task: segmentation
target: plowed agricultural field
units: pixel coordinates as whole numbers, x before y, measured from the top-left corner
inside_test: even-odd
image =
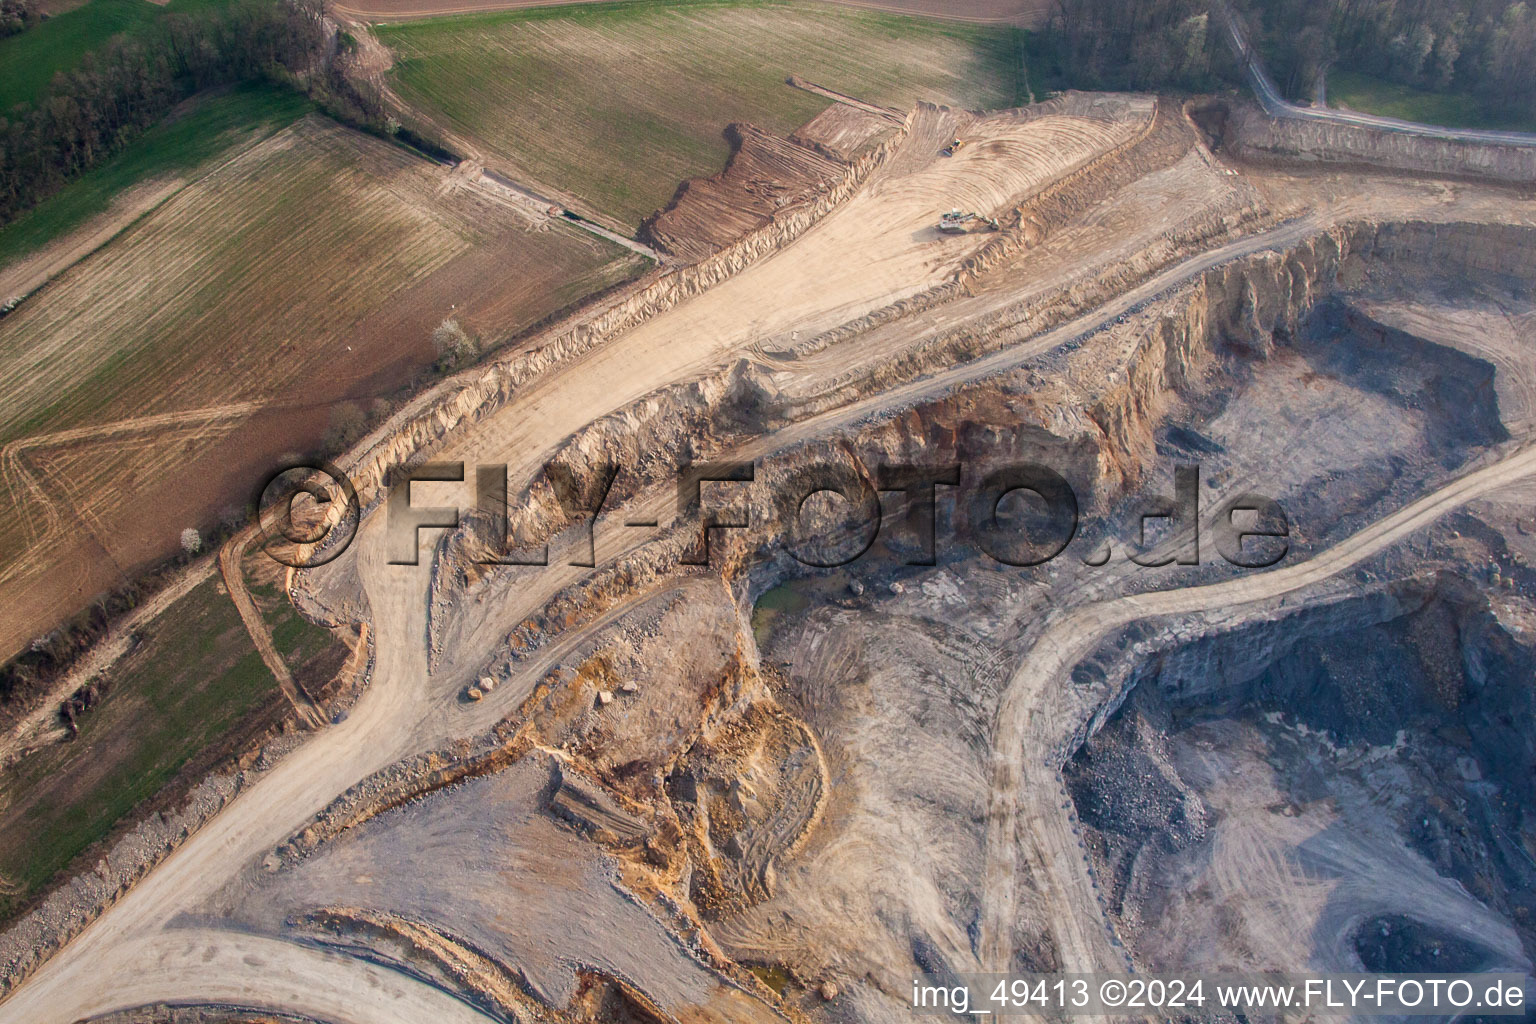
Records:
[[[785,84],[792,74],[870,102],[905,109],[920,99],[972,109],[1013,106],[1018,90],[1012,29],[932,21],[822,4],[639,3],[585,5],[460,16],[382,26],[375,30],[396,55],[392,84],[401,96],[489,163],[515,177],[567,195],[581,212],[628,232],[669,200],[681,180],[719,171],[730,151],[721,131],[734,120],[785,134],[825,109],[829,101]]]
[[[639,258],[588,234],[559,226],[541,230],[448,170],[311,115],[214,167],[0,321],[0,582],[0,658],[8,655],[141,567],[175,550],[181,530],[237,513],[278,457],[312,450],[335,425],[339,409],[354,419],[407,384],[435,359],[431,330],[448,315],[487,340],[502,338],[592,291],[633,274]]]

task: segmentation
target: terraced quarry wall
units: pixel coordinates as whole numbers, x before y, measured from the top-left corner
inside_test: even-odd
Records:
[[[799,421],[774,417],[773,377],[742,365],[656,393],[570,438],[557,458],[588,482],[596,465],[616,459],[646,475],[635,487],[669,482],[686,459],[755,458],[759,475],[749,503],[752,534],[717,538],[711,570],[680,569],[677,557],[696,540],[696,526],[685,523],[565,591],[512,631],[491,661],[469,673],[511,680],[553,650],[570,668],[545,675],[513,721],[600,730],[604,745],[642,742],[614,723],[651,720],[625,717],[625,696],[604,713],[593,692],[606,678],[559,644],[626,616],[631,600],[676,586],[706,588],[722,573],[748,601],[786,579],[813,575],[775,549],[787,526],[773,496],[793,473],[816,464],[944,463],[1026,452],[1067,473],[1092,511],[1111,509],[1144,479],[1169,420],[1245,372],[1294,373],[1295,336],[1321,301],[1374,279],[1529,284],[1533,231],[1494,225],[1363,222],[1320,232],[1280,252],[1263,252],[1217,267],[1150,303],[1129,321],[976,381]],[[822,792],[796,777],[735,796],[701,758],[667,762],[666,803],[654,794],[653,759],[633,776],[612,763],[595,774],[612,793],[648,793],[635,815],[657,811],[647,855],[670,864],[678,854],[670,813],[686,825],[681,842],[697,866],[690,896],[730,956],[786,961],[802,979],[906,964],[912,955],[907,916],[892,927],[890,907],[919,907],[926,957],[969,963],[964,930],[906,888],[908,867],[889,872],[902,884],[887,888],[848,858],[890,814],[861,809],[862,788],[845,783],[810,812],[818,830],[809,841],[796,825],[807,811],[779,791]],[[814,651],[793,668],[830,768],[907,801],[916,786],[926,807],[941,790],[944,805],[983,821],[973,757],[986,764],[985,723],[1008,656],[991,653],[945,593],[970,586],[969,562],[897,578],[923,591],[907,600],[949,617],[949,631],[920,618],[891,617],[880,636],[895,637],[933,670],[911,673],[887,647],[861,670],[856,647],[833,640],[850,629],[848,575],[827,572],[819,613],[837,620],[822,645],[774,649],[775,657]],[[434,569],[434,648],[459,650],[455,619],[498,594],[497,582],[472,564],[468,524],[446,544]],[[1125,678],[1106,656],[1063,685],[1049,717],[1066,734],[1061,748],[1036,754],[1065,758],[1111,715]],[[455,753],[443,750],[440,761],[390,770],[351,794],[315,831],[323,841],[331,826],[359,821],[413,793],[453,777]],[[919,856],[911,870],[953,878],[962,891],[981,877],[976,838],[944,818],[942,856]],[[569,524],[531,492],[513,501],[532,541]],[[872,675],[888,676],[867,713],[912,730],[888,734],[847,709]],[[504,741],[465,751],[464,768],[521,752]],[[1020,937],[1045,969],[1058,953],[1046,931]],[[1112,652],[1155,653],[1145,630],[1115,636]],[[761,831],[751,809],[743,829],[727,810],[732,800],[765,815]],[[807,533],[835,535],[837,523],[814,518]],[[1472,449],[1498,441],[1486,431],[1466,440]],[[881,568],[853,578],[889,581]],[[837,905],[841,924],[816,908]],[[931,733],[912,724],[917,705]],[[1014,614],[1030,600],[1014,592]],[[803,849],[812,866],[788,858]],[[450,787],[431,799],[455,800]],[[646,624],[630,637],[653,636]]]
[[[1301,119],[1269,117],[1253,104],[1239,103],[1225,106],[1225,127],[1221,129],[1221,145],[1239,159],[1385,168],[1402,172],[1483,180],[1528,186],[1536,183],[1536,148],[1436,139],[1362,126],[1334,124]]]
[[[943,464],[982,458],[970,439],[986,437],[989,451],[1036,450],[1048,464],[1070,470],[1085,510],[1102,512],[1142,480],[1147,466],[1156,464],[1156,432],[1167,412],[1235,345],[1261,360],[1271,357],[1275,336],[1294,333],[1319,302],[1336,290],[1356,285],[1376,267],[1440,280],[1452,266],[1459,275],[1521,278],[1536,240],[1529,229],[1491,225],[1356,223],[1316,234],[1284,252],[1253,255],[1207,272],[1160,301],[1157,318],[1142,330],[1049,353],[1025,375],[1008,374],[909,405],[895,404],[833,445],[868,466],[913,460]],[[846,461],[815,436],[813,423],[838,423],[838,405],[819,404],[809,410],[779,403],[771,377],[740,362],[699,380],[665,389],[576,433],[553,456],[582,488],[590,487],[604,465],[625,466],[608,499],[614,503],[675,476],[686,461],[739,458],[748,451],[764,456],[751,515],[757,539],[722,539],[721,564],[743,572],[767,552],[756,547],[788,535],[782,512],[766,498],[803,466],[824,458]],[[512,649],[526,652],[671,570],[691,536],[686,529],[632,562],[598,572],[513,634]],[[435,632],[484,575],[483,523],[471,516],[437,564],[432,620]],[[512,497],[508,529],[518,544],[536,546],[574,524],[542,477]],[[864,380],[849,393],[878,394],[921,373],[923,367],[894,362],[887,375]],[[753,443],[751,431],[767,425],[770,440]],[[779,450],[770,439],[776,435],[800,439]],[[948,349],[932,357],[949,366],[957,350]],[[752,426],[745,430],[738,409],[753,409]],[[987,351],[1004,340],[987,336]],[[1103,367],[1120,368],[1106,381]],[[434,650],[447,642],[435,633]]]
[[[873,169],[881,165],[906,136],[903,131],[847,168],[839,182],[807,205],[797,208],[701,262],[665,273],[643,287],[580,318],[576,323],[556,329],[530,352],[513,355],[450,380],[417,400],[371,436],[349,463],[350,475],[366,507],[382,499],[390,471],[419,459],[460,428],[494,413],[523,385],[552,368],[599,347],[603,342],[710,288],[791,241],[848,198]]]

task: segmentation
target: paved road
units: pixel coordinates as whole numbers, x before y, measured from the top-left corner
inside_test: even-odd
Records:
[[[1357,112],[1318,107],[1302,107],[1285,100],[1266,71],[1257,52],[1250,44],[1243,28],[1223,0],[1213,0],[1212,7],[1226,27],[1229,39],[1263,108],[1271,117],[1308,120],[1361,127],[1423,137],[1457,141],[1499,144],[1522,147],[1536,147],[1536,135],[1520,132],[1447,128]]]

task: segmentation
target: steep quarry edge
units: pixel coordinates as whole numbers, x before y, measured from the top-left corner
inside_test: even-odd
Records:
[[[1293,118],[1270,118],[1255,104],[1245,101],[1210,100],[1191,104],[1191,113],[1218,149],[1249,162],[1376,169],[1528,187],[1536,186],[1536,147],[1503,146],[1495,143],[1433,138],[1373,127]]]
[[[752,364],[741,360],[703,377],[663,389],[595,422],[569,438],[552,459],[577,485],[581,504],[590,507],[606,467],[621,466],[605,507],[610,510],[671,479],[689,462],[744,458],[814,446],[854,424],[853,436],[838,442],[855,452],[879,436],[883,455],[909,457],[929,444],[925,434],[931,421],[962,422],[969,392],[984,391],[1002,377],[1026,393],[1015,432],[1052,439],[1065,447],[1095,451],[1090,505],[1098,510],[1137,481],[1153,450],[1152,432],[1167,398],[1197,379],[1222,341],[1241,343],[1267,357],[1276,331],[1290,334],[1319,299],[1359,282],[1368,263],[1378,261],[1426,275],[1530,272],[1523,260],[1536,242],[1536,230],[1488,224],[1381,223],[1362,221],[1322,231],[1284,252],[1262,251],[1201,273],[1162,296],[1156,321],[1113,363],[1115,380],[1106,379],[1095,335],[1114,324],[1102,324],[1067,340],[1057,351],[1036,354],[1025,368],[978,363],[977,378],[926,388],[923,374],[1017,346],[1045,324],[998,336],[983,324],[925,352],[922,362],[893,361],[824,402],[782,401],[779,389]],[[453,608],[491,569],[485,516],[476,511],[437,549],[430,619],[433,651],[441,649]],[[568,515],[543,473],[509,497],[508,531],[513,548],[535,547],[587,521]],[[592,573],[579,589],[610,590],[616,568]],[[755,520],[778,529],[778,511],[765,505],[751,509]],[[776,478],[798,468],[774,462],[764,467],[767,494]],[[570,609],[560,597],[546,608],[545,623],[558,623]],[[1059,316],[1097,305],[1104,296],[1092,289]],[[525,642],[549,635],[545,626],[530,624],[521,632]],[[757,556],[733,549],[726,561]],[[949,436],[944,455],[953,456],[956,437]],[[644,571],[647,578],[659,578],[659,564]],[[624,572],[632,576],[638,568],[626,560]],[[1105,295],[1125,287],[1116,279]]]
[[[942,459],[963,443],[958,426],[972,418],[978,394],[998,387],[1033,396],[1028,415],[1015,429],[1075,454],[1074,462],[1093,466],[1095,504],[1111,503],[1139,474],[1163,411],[1181,390],[1196,384],[1222,344],[1245,346],[1256,359],[1268,356],[1275,333],[1292,331],[1318,299],[1359,278],[1367,261],[1414,262],[1435,275],[1460,269],[1501,273],[1527,266],[1533,231],[1475,224],[1359,224],[1320,233],[1284,253],[1263,252],[1204,273],[1149,310],[1149,324],[1125,344],[1124,378],[1114,383],[1097,370],[1105,353],[1081,344],[1046,354],[1039,363],[959,386],[938,396],[928,395],[861,420],[850,438],[826,440],[836,423],[813,422],[810,438],[770,450],[777,459],[764,467],[770,481],[808,462],[851,454],[872,465],[882,453],[911,457],[915,447]],[[607,455],[652,452],[653,481],[668,478],[686,455],[728,454],[750,444],[759,424],[738,421],[740,370],[734,367],[718,377],[667,390],[581,433],[560,456],[578,477]],[[542,617],[515,630],[502,657],[510,663],[523,660],[552,636],[577,628],[622,597],[676,572],[677,557],[693,538],[682,525],[664,539],[555,598]],[[729,544],[722,554],[725,575],[746,591],[759,592],[795,568],[784,561],[765,560],[762,534]],[[453,542],[443,547],[435,601],[452,605],[481,579],[454,556]],[[524,495],[520,505],[525,530],[533,534],[555,529]],[[776,509],[765,503],[753,509],[769,537],[776,535]],[[462,777],[475,769],[468,763],[431,766],[435,778]],[[1116,703],[1113,693],[1095,701],[1082,734]],[[353,803],[342,817],[354,822],[378,811],[366,799]],[[401,781],[419,775],[425,764],[402,764],[390,773]],[[472,532],[466,528],[455,539],[462,545]]]

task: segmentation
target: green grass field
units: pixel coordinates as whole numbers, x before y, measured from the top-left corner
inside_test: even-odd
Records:
[[[248,551],[242,564],[249,593],[262,616],[276,648],[301,687],[308,689],[312,695],[332,680],[350,653],[350,649],[329,630],[304,618],[282,590],[282,569],[257,544]]]
[[[76,228],[108,208],[118,194],[139,183],[164,175],[190,172],[238,144],[270,135],[315,108],[311,102],[292,90],[265,83],[253,83],[230,91],[193,98],[182,111],[148,130],[121,153],[68,184],[63,189],[0,230],[0,266],[29,253]]]
[[[730,152],[721,132],[730,121],[745,121],[785,134],[825,109],[829,101],[784,84],[791,74],[868,101],[905,109],[920,99],[972,108],[1012,106],[1019,92],[1014,40],[1011,31],[798,3],[762,2],[685,2],[630,2],[451,17],[381,26],[377,34],[397,54],[393,85],[408,101],[513,173],[573,194],[616,226],[630,230],[668,201],[682,179],[718,172]]]
[[[137,31],[157,18],[165,10],[144,0],[91,0],[83,6],[48,19],[19,34],[0,40],[0,111],[9,112],[15,104],[34,102],[58,72],[76,66],[85,53],[97,48],[118,33]]]
[[[143,642],[109,673],[110,688],[99,706],[82,716],[80,737],[70,743],[47,747],[18,764],[0,780],[12,802],[0,805],[0,877],[22,891],[0,896],[0,919],[83,851],[104,837],[139,804],[162,790],[185,765],[209,749],[225,745],[262,706],[287,707],[216,576],[198,586],[149,625]],[[247,558],[250,589],[280,653],[302,686],[323,687],[345,660],[350,650],[329,631],[304,619],[272,580],[272,565],[259,562],[267,556],[255,552]]]
[[[1344,106],[1365,113],[1448,127],[1529,131],[1536,131],[1536,120],[1504,117],[1486,111],[1474,100],[1466,96],[1418,89],[1364,75],[1346,72],[1331,72],[1327,80],[1328,102],[1335,106]]]
[[[168,13],[184,12],[216,4],[222,0],[172,0],[163,7],[144,0],[92,0],[82,6],[47,19],[16,35],[0,40],[0,114],[8,114],[15,104],[35,102],[50,83],[57,72],[77,66],[85,54],[98,48],[116,35],[136,33]]]
[[[103,837],[137,805],[162,789],[191,758],[223,739],[253,710],[277,697],[276,684],[247,635],[232,604],[209,579],[151,623],[144,641],[111,671],[111,687],[100,705],[82,717],[80,735],[72,742],[46,747],[13,767],[2,782],[11,802],[0,811],[0,875],[23,891],[9,899],[16,902],[37,889],[86,848]],[[0,918],[7,917],[14,903],[0,896]]]

